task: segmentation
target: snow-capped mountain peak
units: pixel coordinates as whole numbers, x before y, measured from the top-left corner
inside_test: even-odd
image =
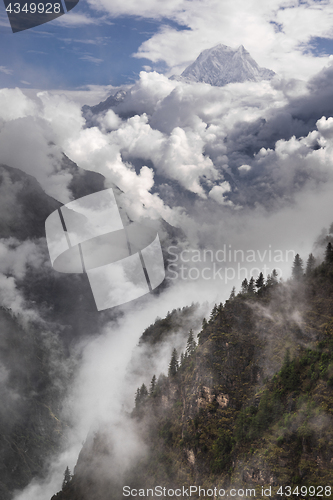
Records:
[[[184,70],[180,77],[174,77],[172,78],[190,83],[195,82],[200,82],[207,83],[214,86],[223,86],[230,83],[249,81],[259,81],[273,78],[275,73],[268,69],[259,67],[255,60],[251,57],[248,51],[241,44],[236,50],[223,44],[219,44],[212,48],[204,50],[193,63]]]

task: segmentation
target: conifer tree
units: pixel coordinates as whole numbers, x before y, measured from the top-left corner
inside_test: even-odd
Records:
[[[195,350],[196,347],[196,343],[194,337],[193,330],[191,329],[189,333],[189,334],[186,347],[186,355],[188,356],[192,355]]]
[[[169,377],[172,377],[176,375],[178,368],[178,357],[177,350],[174,348],[172,352],[171,360],[170,360],[168,373]]]
[[[263,288],[264,284],[264,277],[262,272],[261,271],[256,281],[255,282],[256,286],[258,290],[258,292]]]
[[[223,311],[223,307],[224,309],[222,302],[221,302],[218,307],[217,309],[218,311],[217,317],[219,318],[219,326],[223,325],[222,324],[223,314],[222,315]]]
[[[206,318],[203,318],[201,331],[199,332],[198,337],[198,343],[201,344],[202,344],[205,338],[205,331],[207,327],[208,324]]]
[[[331,242],[330,241],[327,245],[325,253],[325,263],[327,264],[331,264],[333,261],[333,250]]]
[[[253,277],[251,277],[248,283],[248,290],[247,290],[249,294],[253,295],[255,292],[255,281]]]
[[[303,272],[303,262],[299,255],[300,254],[296,254],[293,264],[292,271],[292,276],[294,280],[299,281],[302,279],[304,273]]]
[[[137,389],[135,399],[135,407],[138,408],[144,403],[148,395],[148,391],[146,385],[143,383],[141,387]]]
[[[140,389],[140,399],[141,401],[145,399],[148,395],[148,391],[146,385],[143,383]]]
[[[66,485],[70,482],[72,477],[69,467],[67,466],[64,473],[64,477],[62,485],[62,489],[64,489]]]
[[[307,261],[306,268],[306,276],[310,276],[313,271],[315,266],[315,259],[312,253],[310,253]]]
[[[247,278],[245,278],[242,283],[241,286],[241,293],[245,294],[246,292],[247,294],[248,288],[248,282]]]
[[[140,403],[140,390],[138,387],[135,395],[135,406],[137,409]]]
[[[149,395],[153,395],[155,391],[156,385],[156,377],[154,374],[153,376],[150,384]]]
[[[212,310],[209,321],[212,322],[217,317],[218,313],[218,308],[216,304],[215,304]]]
[[[275,285],[278,283],[277,277],[278,277],[277,271],[274,269],[273,268],[272,274],[268,274],[267,277],[266,284],[266,288],[269,290]]]
[[[234,285],[233,287],[230,294],[229,300],[233,300],[235,298],[236,294],[236,289]]]

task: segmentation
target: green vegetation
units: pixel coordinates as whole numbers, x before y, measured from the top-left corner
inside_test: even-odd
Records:
[[[331,241],[326,241],[325,261],[317,266],[313,254],[309,257],[304,271],[302,258],[297,254],[293,265],[292,278],[287,284],[280,281],[275,271],[265,279],[261,274],[256,279],[244,280],[239,293],[234,289],[226,303],[215,305],[208,320],[203,320],[201,330],[196,339],[190,325],[185,351],[178,356],[176,349],[172,350],[168,376],[153,377],[148,390],[144,384],[137,390],[132,418],[142,433],[148,452],[124,475],[123,484],[131,484],[138,488],[153,488],[157,483],[170,487],[197,485],[204,488],[219,487],[256,488],[256,496],[261,497],[261,488],[272,488],[271,498],[280,499],[279,486],[292,488],[292,498],[313,498],[313,487],[330,485],[333,469],[333,254]],[[168,335],[169,314],[165,320],[159,319],[145,331],[140,343],[154,344]],[[84,479],[75,474],[66,491],[53,497],[58,500],[87,500],[84,491]],[[91,476],[90,480],[97,500],[105,500],[101,492],[105,486]],[[114,500],[122,498],[121,488],[116,484],[107,484]],[[325,498],[332,498],[328,489]],[[173,310],[174,321],[178,315]]]
[[[272,486],[275,496],[278,485],[328,485],[332,474],[333,440],[332,414],[333,410],[333,250],[328,242],[324,262],[316,267],[313,255],[309,256],[305,272],[300,256],[296,255],[292,271],[292,279],[286,284],[279,282],[275,270],[265,281],[262,275],[256,279],[244,280],[237,296],[234,289],[227,303],[214,306],[208,321],[204,319],[197,345],[191,331],[185,353],[178,360],[174,349],[169,367],[169,374],[160,385],[158,393],[147,397],[140,415],[134,417],[150,423],[147,441],[151,451],[148,458],[131,471],[131,478],[146,487],[156,484],[215,484],[225,487],[236,483],[248,487]]]

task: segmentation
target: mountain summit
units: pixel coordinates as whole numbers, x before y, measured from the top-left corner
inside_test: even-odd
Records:
[[[242,45],[235,50],[225,45],[219,44],[212,48],[204,50],[193,63],[184,70],[180,77],[174,76],[173,79],[189,83],[196,82],[200,82],[207,83],[214,86],[223,86],[229,83],[239,83],[247,81],[255,81],[268,80],[274,77],[275,73],[268,69],[259,67],[255,60],[251,57],[249,53]]]

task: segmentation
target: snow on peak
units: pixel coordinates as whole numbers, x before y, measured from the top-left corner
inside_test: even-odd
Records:
[[[195,61],[184,70],[180,77],[172,77],[175,79],[189,83],[196,82],[200,82],[207,83],[214,86],[223,86],[230,83],[267,80],[273,78],[275,73],[268,69],[259,67],[242,44],[236,50],[223,44],[219,44],[212,48],[204,50]]]

